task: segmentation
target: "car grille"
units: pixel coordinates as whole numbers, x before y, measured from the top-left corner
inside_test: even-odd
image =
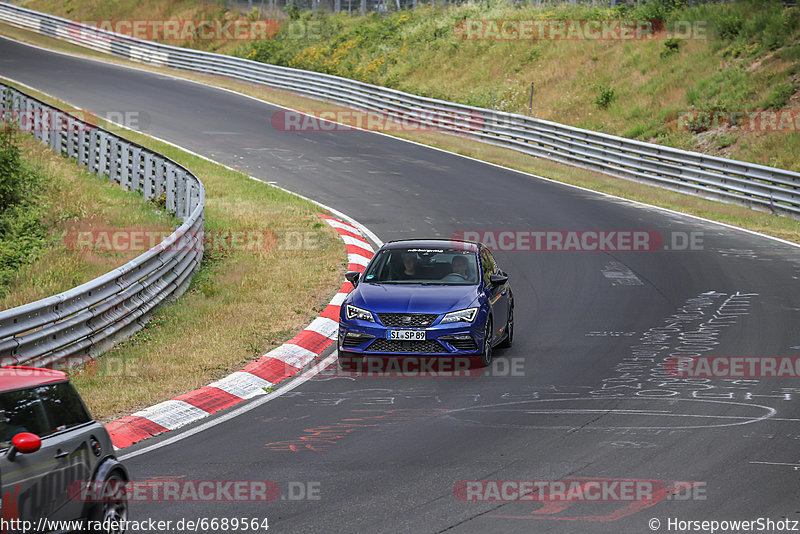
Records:
[[[409,341],[382,339],[376,339],[367,347],[366,351],[379,352],[416,353],[447,353],[448,351],[441,344],[434,340],[416,341]]]
[[[371,339],[375,339],[375,336],[369,334],[358,332],[351,331],[347,333],[342,341],[341,346],[343,348],[353,348],[358,346],[362,344]]]
[[[347,336],[342,343],[342,347],[349,348],[356,347],[362,344],[367,338],[358,338]]]
[[[437,314],[413,314],[391,313],[383,313],[378,315],[379,318],[384,325],[390,327],[420,327],[429,326],[434,322],[437,317]],[[408,318],[408,322],[404,322],[404,318]]]

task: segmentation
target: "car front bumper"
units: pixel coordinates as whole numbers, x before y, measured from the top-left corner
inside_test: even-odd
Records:
[[[423,328],[411,328],[389,327],[372,322],[354,319],[356,320],[339,320],[338,347],[340,351],[345,351],[351,356],[389,356],[408,355],[432,357],[472,356],[480,353],[484,334],[482,326],[475,323],[451,323]],[[409,341],[393,340],[388,339],[388,331],[406,330],[425,331],[426,340]]]

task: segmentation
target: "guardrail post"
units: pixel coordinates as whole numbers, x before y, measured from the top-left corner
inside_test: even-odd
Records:
[[[98,130],[99,143],[98,164],[96,170],[96,174],[101,175],[108,174],[108,163],[109,143],[108,134],[102,130]]]
[[[22,115],[27,119],[23,122],[25,127],[23,131],[29,132],[33,135],[35,139],[39,139],[38,138],[35,131],[35,115],[33,111],[33,104],[30,100],[25,98],[20,99]]]
[[[23,113],[26,109],[25,102],[21,94],[15,91],[11,92],[13,100],[13,108],[15,112]],[[29,121],[29,118],[26,122],[26,126]]]
[[[77,123],[71,116],[67,116],[67,125],[66,132],[67,136],[66,151],[66,156],[69,158],[73,158],[77,160],[76,145],[75,139],[76,127]]]
[[[49,123],[49,127],[48,132],[49,136],[48,143],[50,147],[59,154],[63,154],[61,147],[60,123],[61,115],[59,112],[51,112],[47,114]]]
[[[167,163],[166,174],[166,186],[165,190],[166,196],[166,209],[176,214],[176,170],[174,165]]]
[[[143,196],[145,200],[151,200],[155,195],[155,181],[154,172],[153,155],[148,152],[143,153],[144,163],[143,190]]]
[[[120,147],[121,143],[118,139],[112,138],[109,141],[109,166],[108,177],[110,182],[118,184],[121,184],[120,177],[120,161],[121,153]]]
[[[19,116],[14,107],[15,103],[13,98],[13,94],[9,91],[4,88],[2,90],[2,100],[0,100],[2,107],[0,110],[1,119],[4,121],[11,121],[15,115]]]
[[[531,82],[530,91],[529,111],[529,114],[532,114],[532,108],[534,89],[534,82]]]
[[[11,108],[13,104],[6,89],[2,87],[2,91],[0,93],[0,120],[4,121],[8,121],[13,114]]]
[[[187,215],[186,210],[187,205],[186,186],[187,181],[185,172],[178,168],[175,173],[175,178],[176,214],[180,219],[185,219]]]
[[[16,94],[9,90],[4,90],[2,103],[3,107],[3,119],[9,121],[16,121],[20,130],[23,124],[21,111],[19,107],[19,100]]]
[[[87,139],[86,124],[82,124],[78,123],[77,140],[77,155],[76,160],[78,164],[84,167],[88,167],[88,150],[90,141]]]
[[[92,129],[89,133],[89,140],[87,157],[88,159],[87,164],[87,168],[90,172],[97,173],[98,171],[98,147],[100,142],[99,138],[100,134],[100,130],[96,129]]]
[[[120,159],[119,168],[120,170],[119,174],[120,176],[119,181],[121,188],[127,191],[131,189],[131,175],[130,152],[130,148],[127,142],[121,141],[119,144],[119,153]]]
[[[165,163],[162,161],[155,161],[154,192],[154,196],[157,197],[164,193],[165,193],[165,179],[164,175],[165,171]]]
[[[45,142],[46,128],[45,118],[42,114],[42,108],[36,101],[31,101],[33,117],[34,117],[34,135],[37,140],[43,143]]]
[[[24,102],[20,96],[15,92],[8,90],[7,94],[9,105],[9,109],[12,117],[16,116],[17,118],[18,127],[23,131],[27,131],[29,128],[29,119],[25,112]]]
[[[192,181],[184,178],[184,188],[183,186],[184,194],[184,208],[183,217],[184,219],[188,218],[191,214],[194,204],[193,200],[192,187]]]
[[[141,147],[135,147],[132,149],[131,162],[131,189],[137,191],[143,190],[142,182],[143,168],[142,170]]]

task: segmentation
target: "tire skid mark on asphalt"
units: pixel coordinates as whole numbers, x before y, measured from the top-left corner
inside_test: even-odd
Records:
[[[302,434],[292,439],[266,443],[265,447],[270,450],[295,452],[304,451],[319,451],[331,447],[350,434],[363,430],[376,430],[384,426],[439,416],[450,412],[450,410],[441,408],[421,409],[387,409],[359,409],[351,410],[349,416],[329,425],[318,425],[304,429]]]

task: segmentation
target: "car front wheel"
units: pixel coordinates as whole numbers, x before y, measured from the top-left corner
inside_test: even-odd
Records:
[[[493,356],[492,355],[492,320],[490,317],[487,321],[484,333],[483,350],[479,357],[480,365],[483,367],[487,367],[491,365]]]
[[[89,518],[94,526],[98,526],[101,528],[89,530],[94,534],[124,534],[128,507],[126,492],[126,481],[119,473],[113,472],[104,480],[99,497],[100,502],[94,507]]]
[[[508,315],[508,319],[505,331],[506,331],[506,336],[499,346],[503,348],[507,348],[512,346],[513,340],[514,327],[513,320],[513,310],[514,312],[513,305],[509,310]]]

